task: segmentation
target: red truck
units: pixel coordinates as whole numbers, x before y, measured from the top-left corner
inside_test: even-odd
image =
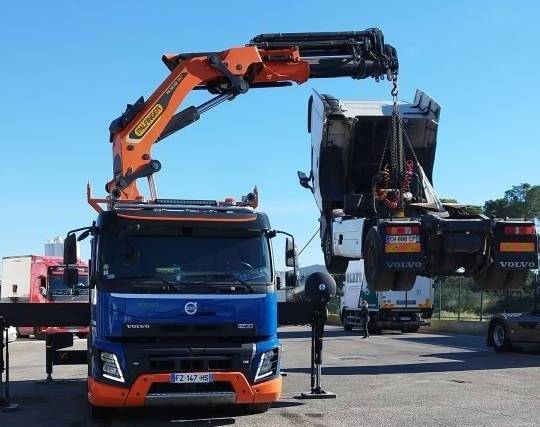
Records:
[[[3,257],[2,268],[2,286],[0,290],[0,301],[15,303],[21,302],[40,303],[88,302],[88,265],[79,260],[77,264],[79,271],[79,284],[73,288],[65,285],[63,276],[64,270],[63,257],[31,255]],[[88,334],[88,327],[53,327],[37,328],[29,327],[18,327],[18,335],[24,337],[32,334],[36,337],[41,337],[45,334],[60,332],[72,332],[83,338]]]

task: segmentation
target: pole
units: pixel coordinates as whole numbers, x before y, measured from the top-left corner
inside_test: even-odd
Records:
[[[460,321],[461,315],[461,298],[462,282],[462,278],[461,276],[459,281],[458,296],[458,321]]]
[[[7,328],[5,320],[3,316],[0,316],[0,412],[16,411],[19,405],[10,403],[9,376],[9,340],[7,332]],[[6,334],[5,344],[4,342],[4,330]],[[5,373],[5,382],[4,379],[4,371]],[[5,352],[5,359],[4,356],[4,350]]]
[[[480,321],[483,321],[483,289],[481,290],[480,301]]]
[[[439,285],[439,311],[438,309],[439,320],[441,320],[442,301],[442,280],[440,280]]]
[[[7,405],[8,402],[6,398],[5,393],[3,378],[4,372],[4,318],[0,315],[0,408]]]

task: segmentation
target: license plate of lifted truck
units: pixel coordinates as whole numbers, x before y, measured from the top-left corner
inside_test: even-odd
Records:
[[[214,382],[214,373],[171,373],[170,383],[210,383]]]

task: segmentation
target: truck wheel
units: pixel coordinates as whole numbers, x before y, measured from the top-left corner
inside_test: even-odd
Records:
[[[367,281],[369,289],[375,291],[389,291],[393,289],[396,273],[392,271],[380,271],[382,270],[379,264],[381,243],[376,227],[372,227],[368,232],[366,237],[364,253],[364,264],[366,281]]]
[[[352,331],[353,327],[352,325],[347,322],[347,312],[344,312],[342,315],[341,320],[344,330],[350,332],[348,331]]]
[[[35,340],[40,340],[42,341],[46,339],[46,334],[40,332],[39,328],[34,328],[34,332],[33,332]]]
[[[245,404],[243,406],[243,411],[248,414],[258,414],[266,412],[270,407],[271,406],[271,402],[265,402],[261,403]]]
[[[416,280],[417,274],[414,272],[396,272],[395,275],[394,282],[392,286],[392,291],[411,291],[414,286]]]
[[[325,265],[328,272],[332,274],[344,274],[348,266],[349,259],[333,255],[333,247],[332,236],[330,226],[331,225],[327,225],[324,235],[322,244],[322,248],[324,256]]]
[[[96,406],[90,403],[89,404],[89,414],[91,419],[107,419],[114,415],[114,408],[106,407]]]
[[[473,274],[473,280],[476,285],[482,290],[498,290],[505,289],[508,271],[497,268],[495,265],[491,265],[487,270],[480,274]]]
[[[508,272],[505,284],[505,289],[520,289],[524,287],[528,276],[529,272],[528,270],[513,270]]]
[[[498,352],[503,352],[511,350],[511,342],[508,336],[506,328],[503,322],[499,321],[495,321],[490,330],[491,336],[494,349]]]
[[[419,331],[419,327],[407,327],[402,329],[402,333],[415,333]]]

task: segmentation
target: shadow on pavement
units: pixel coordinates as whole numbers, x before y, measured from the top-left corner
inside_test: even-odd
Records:
[[[323,367],[322,371],[323,375],[372,375],[418,373],[443,372],[452,372],[476,370],[489,370],[513,368],[521,368],[540,367],[540,357],[533,355],[518,355],[510,353],[501,354],[482,350],[483,351],[476,351],[425,354],[420,357],[444,359],[440,362],[434,362],[386,365],[363,365],[337,366]],[[310,372],[309,368],[292,368],[283,370],[287,372],[308,374]]]
[[[232,425],[236,423],[235,417],[250,416],[241,408],[233,406],[188,408],[174,407],[152,408],[132,408],[119,410],[112,415],[110,420],[90,420],[88,411],[86,393],[86,379],[78,379],[57,382],[53,384],[39,384],[35,381],[12,381],[11,386],[11,402],[19,404],[19,409],[14,412],[0,413],[0,427],[22,427],[28,425],[34,427],[66,426],[79,427],[94,426],[98,427],[123,426],[135,427],[140,426],[150,426],[157,427],[174,425],[194,427],[214,427]],[[300,402],[280,401],[274,403],[270,410],[304,405]]]

